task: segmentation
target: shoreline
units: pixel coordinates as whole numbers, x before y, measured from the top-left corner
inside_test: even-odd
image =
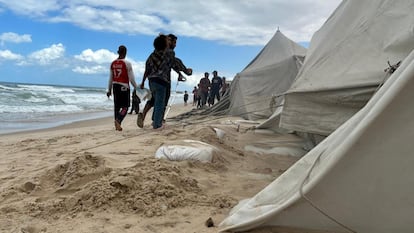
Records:
[[[50,132],[55,131],[72,129],[90,127],[97,127],[105,125],[108,125],[108,127],[113,127],[113,112],[112,111],[108,112],[78,113],[65,114],[65,115],[59,117],[63,118],[59,121],[45,123],[44,125],[40,126],[36,126],[28,128],[22,128],[8,131],[0,132],[0,138],[5,136],[16,135],[34,134],[44,132]],[[191,111],[195,107],[190,104],[184,107],[182,103],[172,104],[169,115],[170,117],[187,112]],[[124,123],[130,125],[130,121],[136,121],[137,114],[133,113],[129,114],[125,117]],[[152,108],[148,113],[147,116],[151,116],[152,112]],[[32,125],[40,122],[33,122],[26,123]],[[185,111],[181,108],[189,108]],[[146,122],[151,118],[147,117]],[[133,117],[135,119],[129,119]]]
[[[0,139],[1,137],[10,136],[14,136],[32,134],[60,131],[63,130],[81,128],[93,126],[99,126],[111,123],[113,121],[113,117],[98,117],[100,118],[86,119],[82,119],[67,123],[59,124],[59,125],[41,128],[33,129],[29,129],[10,132],[2,133],[0,133]]]
[[[0,136],[5,135],[15,134],[19,134],[27,132],[31,132],[42,131],[55,128],[65,127],[66,125],[70,125],[75,124],[79,122],[86,121],[93,121],[98,119],[110,117],[113,113],[109,111],[99,111],[101,112],[67,113],[63,114],[52,117],[48,117],[44,119],[40,119],[25,121],[7,122],[3,122],[7,127],[0,129]],[[9,124],[10,126],[6,125]]]

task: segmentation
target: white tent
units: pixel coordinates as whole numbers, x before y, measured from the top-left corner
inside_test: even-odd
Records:
[[[414,4],[412,0],[392,0],[370,1],[344,0],[319,31],[313,37],[303,65],[295,81],[287,93],[280,121],[280,127],[291,130],[313,133],[327,136],[363,107],[387,76],[383,71],[388,66],[387,62],[394,64],[404,59],[414,47]]]
[[[411,106],[414,99],[414,50],[373,97],[362,109],[268,186],[252,198],[239,204],[221,224],[221,231],[238,232],[260,227],[281,226],[295,228],[341,232],[388,233],[392,232],[405,233],[414,233],[414,225],[412,219],[414,215],[414,177],[413,173],[414,161],[412,141],[414,137],[414,110]]]
[[[384,1],[344,1],[313,38],[303,69],[288,94],[284,111],[288,108],[288,114],[282,115],[281,124],[295,130],[325,134],[331,134],[273,182],[252,198],[241,202],[220,225],[222,231],[238,232],[255,228],[277,226],[339,232],[385,233],[394,232],[403,233],[414,232],[414,225],[411,218],[414,214],[414,206],[411,204],[414,196],[413,156],[411,142],[414,137],[414,109],[410,107],[414,97],[414,6],[413,1],[382,0]],[[384,68],[382,64],[389,60],[393,63],[400,59],[404,62],[385,82]],[[384,80],[385,84],[370,98],[373,93]],[[358,111],[358,110],[367,101],[366,105]],[[336,39],[341,43],[333,43]]]
[[[271,106],[272,100],[272,96],[279,95],[288,90],[297,74],[301,66],[306,49],[289,39],[278,30],[272,38],[255,58],[247,65],[245,69],[236,75],[231,84],[230,101],[229,114],[233,115],[237,115],[249,120],[268,118],[274,110]]]

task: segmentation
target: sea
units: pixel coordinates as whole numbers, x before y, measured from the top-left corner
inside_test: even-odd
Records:
[[[105,88],[64,86],[0,82],[0,134],[5,134],[9,133],[49,128],[80,121],[113,116],[113,98],[107,98]],[[174,104],[182,102],[182,94],[173,92],[169,101],[174,101]],[[140,108],[141,110],[146,101],[142,101]]]

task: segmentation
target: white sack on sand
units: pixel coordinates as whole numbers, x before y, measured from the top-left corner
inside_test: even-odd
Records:
[[[167,159],[173,161],[194,160],[204,162],[211,162],[213,158],[213,154],[218,150],[216,147],[200,141],[190,140],[184,140],[181,142],[176,142],[176,144],[168,145],[163,145],[157,149],[156,154],[155,152],[155,157],[159,159]]]

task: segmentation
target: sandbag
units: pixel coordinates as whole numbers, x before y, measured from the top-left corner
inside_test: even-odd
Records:
[[[218,152],[218,148],[208,144],[200,141],[190,140],[182,140],[184,141],[170,142],[169,144],[165,144],[158,148],[154,156],[159,159],[167,159],[173,161],[194,160],[204,162],[212,162],[214,154]]]

